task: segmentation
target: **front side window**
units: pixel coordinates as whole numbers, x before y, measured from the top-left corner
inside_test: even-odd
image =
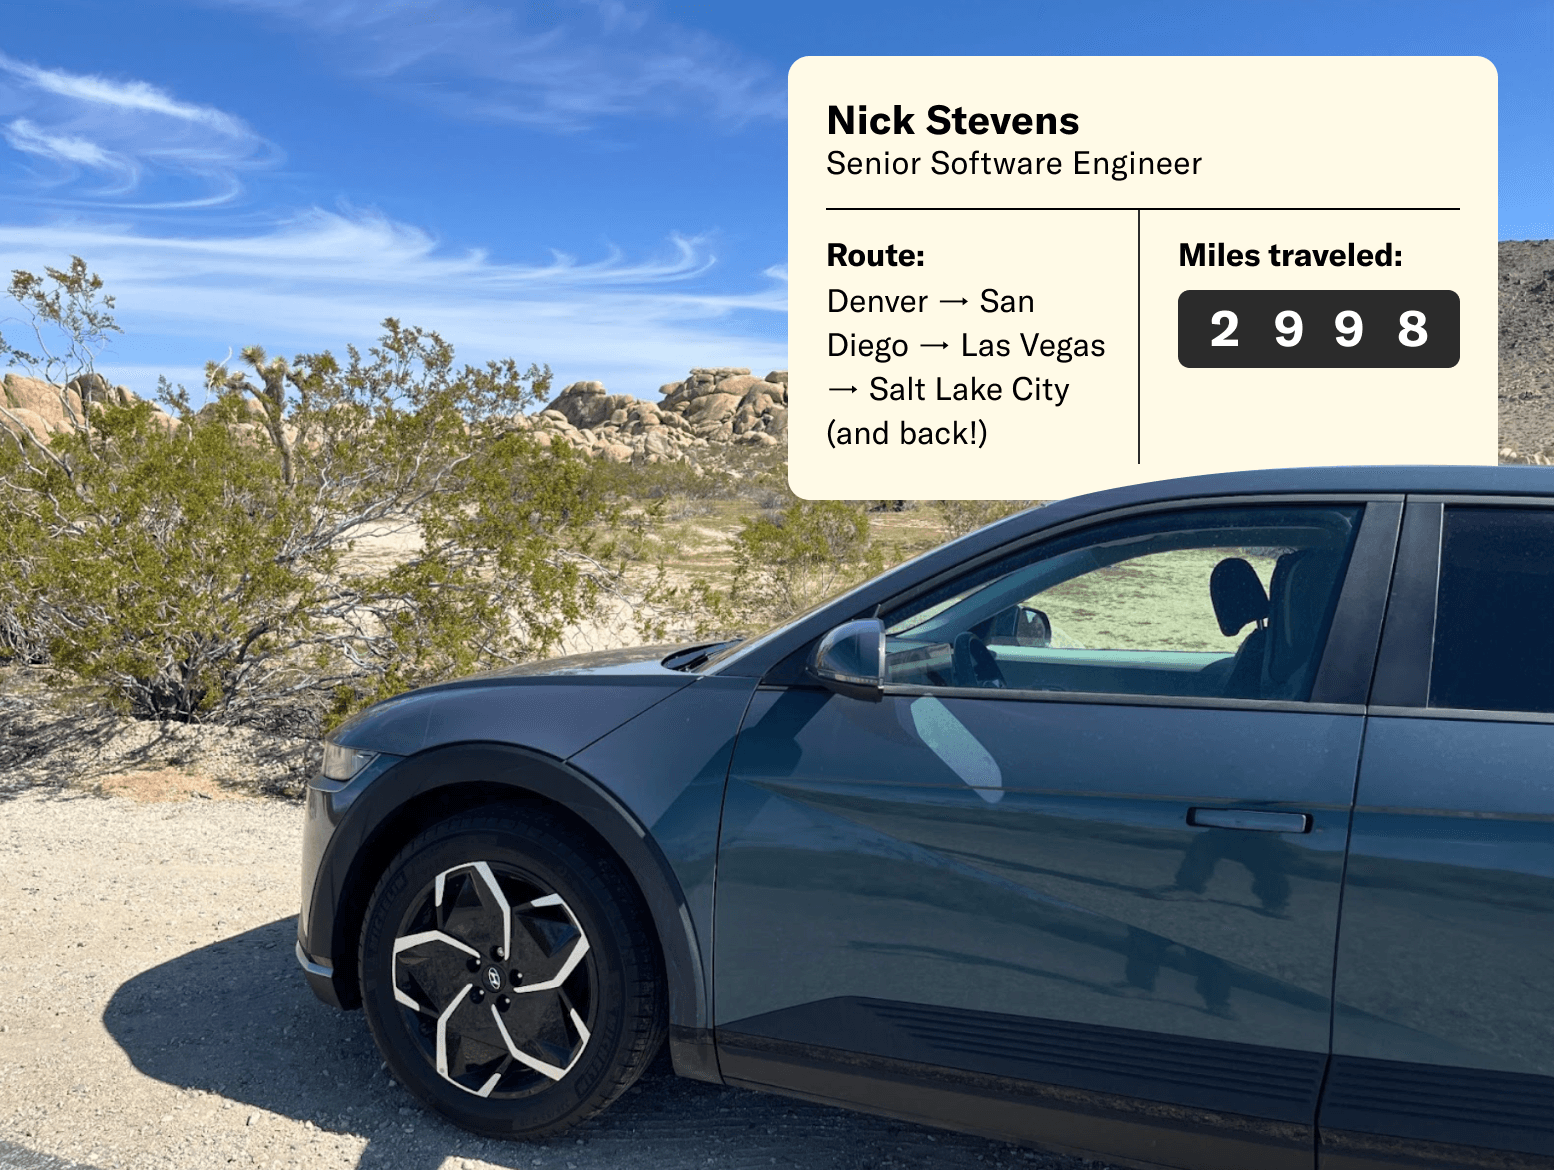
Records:
[[[1431,707],[1554,713],[1554,510],[1454,506],[1445,510],[1429,700]]]
[[[1308,696],[1362,510],[1357,507],[1304,506],[1196,510],[1122,520],[1041,544],[965,574],[882,615],[887,628],[887,682],[896,685],[1263,699],[1305,700]]]

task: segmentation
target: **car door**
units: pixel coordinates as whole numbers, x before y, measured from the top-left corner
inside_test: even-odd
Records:
[[[1322,1170],[1386,1167],[1525,1167],[1554,1165],[1554,511],[1547,500],[1506,501],[1410,498],[1365,738],[1338,950],[1333,1064],[1320,1112]]]
[[[1368,686],[1400,513],[1398,502],[1306,499],[1146,509],[1064,529],[1030,546],[1000,552],[883,606],[890,675],[876,701],[823,690],[783,665],[757,690],[735,747],[724,811],[716,889],[715,1006],[720,1063],[727,1079],[985,1132],[1169,1165],[1310,1169],[1314,1161],[1312,1123],[1329,1045],[1331,979],[1342,867]]]

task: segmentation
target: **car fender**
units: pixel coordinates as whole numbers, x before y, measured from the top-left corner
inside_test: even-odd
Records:
[[[529,793],[560,805],[586,824],[622,860],[641,891],[661,943],[669,992],[671,1026],[700,1033],[710,1028],[707,988],[695,927],[673,869],[634,813],[594,778],[563,761],[510,743],[468,742],[437,747],[402,760],[363,788],[342,812],[324,856],[311,898],[308,932],[315,941],[328,940],[328,953],[334,960],[335,993],[344,1006],[355,1003],[356,932],[375,880],[371,876],[416,832],[442,815]]]

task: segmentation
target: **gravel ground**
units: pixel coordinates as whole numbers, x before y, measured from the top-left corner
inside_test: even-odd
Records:
[[[535,1143],[498,1143],[466,1134],[425,1113],[384,1071],[360,1014],[327,1009],[308,992],[293,957],[302,810],[292,801],[234,796],[217,784],[170,784],[163,773],[142,772],[107,786],[130,796],[0,782],[0,883],[7,909],[0,923],[0,1170],[247,1167],[600,1170],[677,1170],[690,1167],[945,1168],[1076,1170],[1088,1164],[991,1141],[675,1078],[661,1059],[615,1107],[565,1138]]]

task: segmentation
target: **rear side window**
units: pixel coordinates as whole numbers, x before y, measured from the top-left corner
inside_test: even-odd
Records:
[[[1554,509],[1447,508],[1444,518],[1440,576],[1429,698],[1431,707],[1554,713]]]

